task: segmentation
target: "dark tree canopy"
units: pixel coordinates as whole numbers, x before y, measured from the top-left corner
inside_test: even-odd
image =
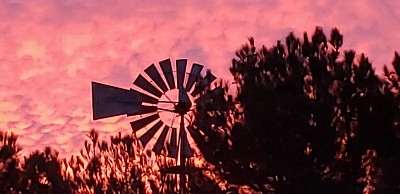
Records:
[[[328,38],[321,28],[317,27],[311,38],[305,32],[301,40],[292,33],[287,36],[284,45],[281,41],[269,48],[263,46],[257,49],[253,38],[237,52],[230,69],[237,86],[238,94],[234,100],[228,93],[220,96],[224,100],[224,110],[210,110],[203,107],[216,106],[221,103],[211,99],[203,100],[197,111],[196,125],[203,133],[192,131],[194,138],[208,161],[215,164],[217,171],[231,183],[247,184],[257,190],[281,193],[363,193],[399,193],[399,160],[400,146],[398,121],[399,117],[398,76],[400,72],[400,56],[396,53],[393,62],[394,72],[389,71],[385,66],[385,75],[377,76],[370,61],[364,54],[358,55],[353,50],[341,51],[343,36],[337,28],[333,29]]]

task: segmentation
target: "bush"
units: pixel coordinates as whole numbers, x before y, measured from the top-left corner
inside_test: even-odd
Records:
[[[82,193],[174,193],[178,192],[176,175],[161,174],[162,170],[176,165],[175,159],[168,158],[163,154],[159,156],[155,156],[151,151],[142,149],[136,137],[132,135],[126,135],[122,137],[121,133],[114,137],[110,138],[110,144],[105,141],[99,141],[99,135],[95,130],[91,130],[87,135],[89,140],[84,142],[84,149],[81,150],[79,156],[71,156],[70,160],[63,159],[59,159],[57,152],[48,147],[42,152],[36,151],[31,154],[22,161],[18,157],[18,153],[21,149],[16,143],[18,138],[15,134],[0,133],[1,144],[0,145],[0,185],[1,193],[55,193],[59,194]],[[219,188],[211,179],[204,175],[205,169],[188,174],[189,181],[187,186],[191,193],[200,193],[209,192],[216,193],[221,192]],[[192,167],[196,166],[193,160],[187,164]],[[205,164],[201,164],[203,168]]]

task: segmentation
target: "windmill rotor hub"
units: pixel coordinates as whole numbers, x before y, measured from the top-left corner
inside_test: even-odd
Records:
[[[190,101],[188,102],[179,102],[175,105],[174,109],[175,107],[175,112],[179,114],[179,115],[183,115],[190,111],[191,107],[192,107],[192,103]]]

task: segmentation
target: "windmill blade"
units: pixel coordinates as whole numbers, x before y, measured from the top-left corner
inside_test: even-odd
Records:
[[[153,64],[144,70],[146,73],[156,84],[163,92],[165,92],[169,89],[168,88],[162,79],[160,74],[156,68],[154,64]]]
[[[132,116],[137,115],[150,113],[155,112],[157,112],[157,106],[150,106],[140,105],[139,107],[139,111],[136,113],[131,114],[127,114],[127,116]]]
[[[144,90],[158,97],[160,97],[162,94],[162,92],[155,87],[147,80],[141,75],[139,73],[139,75],[136,80],[132,83]]]
[[[187,135],[184,125],[181,125],[180,130],[180,137],[182,142],[182,146],[181,149],[183,152],[184,157],[186,158],[191,157],[193,156],[193,152],[190,146]]]
[[[144,148],[153,136],[154,137],[157,131],[162,127],[163,123],[160,119],[156,124],[151,127],[147,132],[146,130],[146,133],[142,135],[139,139],[141,142]]]
[[[207,72],[206,76],[198,82],[198,83],[195,87],[194,91],[190,94],[193,96],[195,96],[205,89],[208,85],[216,79],[216,75],[215,77],[211,72]]]
[[[92,97],[93,119],[96,120],[120,115],[129,114],[135,114],[140,112],[139,107],[141,103],[139,94],[132,90],[128,90],[116,87],[95,82],[92,82]]]
[[[171,63],[170,59],[165,59],[167,60],[162,61],[159,63],[166,80],[170,89],[175,89],[175,84],[172,69]]]
[[[177,158],[178,154],[177,137],[177,129],[175,128],[171,128],[172,131],[171,132],[170,140],[168,146],[167,144],[168,153],[168,157]]]
[[[188,80],[186,86],[186,90],[189,91],[191,90],[194,84],[197,80],[199,76],[201,71],[203,68],[203,66],[199,64],[193,63],[193,64],[191,68],[191,72],[190,72]]]
[[[157,114],[153,114],[155,115],[151,115],[140,119],[132,122],[130,123],[133,130],[135,132],[143,128],[147,125],[156,120],[159,119],[159,115]]]
[[[179,102],[186,103],[190,103],[190,100],[188,95],[185,89],[179,89],[178,103]]]
[[[169,128],[166,124],[164,127],[164,128],[161,133],[154,146],[152,150],[157,154],[161,154],[161,150],[164,148],[164,144]]]
[[[177,81],[178,89],[183,89],[183,85],[185,77],[187,63],[187,59],[180,59],[176,60],[177,77]]]

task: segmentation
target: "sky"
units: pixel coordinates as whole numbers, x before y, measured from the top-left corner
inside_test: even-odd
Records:
[[[386,64],[390,65],[395,51],[400,51],[400,0],[354,0],[350,1],[330,0],[307,0],[301,1],[279,0],[252,0],[242,1],[234,0],[194,1],[178,0],[174,1],[158,0],[137,1],[133,0],[38,0],[34,1],[16,0],[1,0],[0,5],[0,131],[9,131],[19,135],[19,143],[23,148],[22,155],[47,146],[57,149],[65,157],[78,153],[86,138],[85,134],[92,128],[96,128],[104,139],[121,132],[126,134],[131,132],[130,119],[122,116],[96,121],[92,121],[91,92],[91,80],[129,89],[134,79],[149,65],[167,59],[187,58],[191,63],[196,62],[204,65],[220,78],[230,79],[230,75],[228,70],[235,51],[245,44],[248,37],[254,37],[257,46],[265,45],[270,48],[277,40],[283,40],[292,31],[300,37],[305,30],[311,35],[316,26],[321,26],[328,35],[331,28],[337,27],[344,36],[343,49],[354,49],[359,53],[365,53],[377,69]]]

